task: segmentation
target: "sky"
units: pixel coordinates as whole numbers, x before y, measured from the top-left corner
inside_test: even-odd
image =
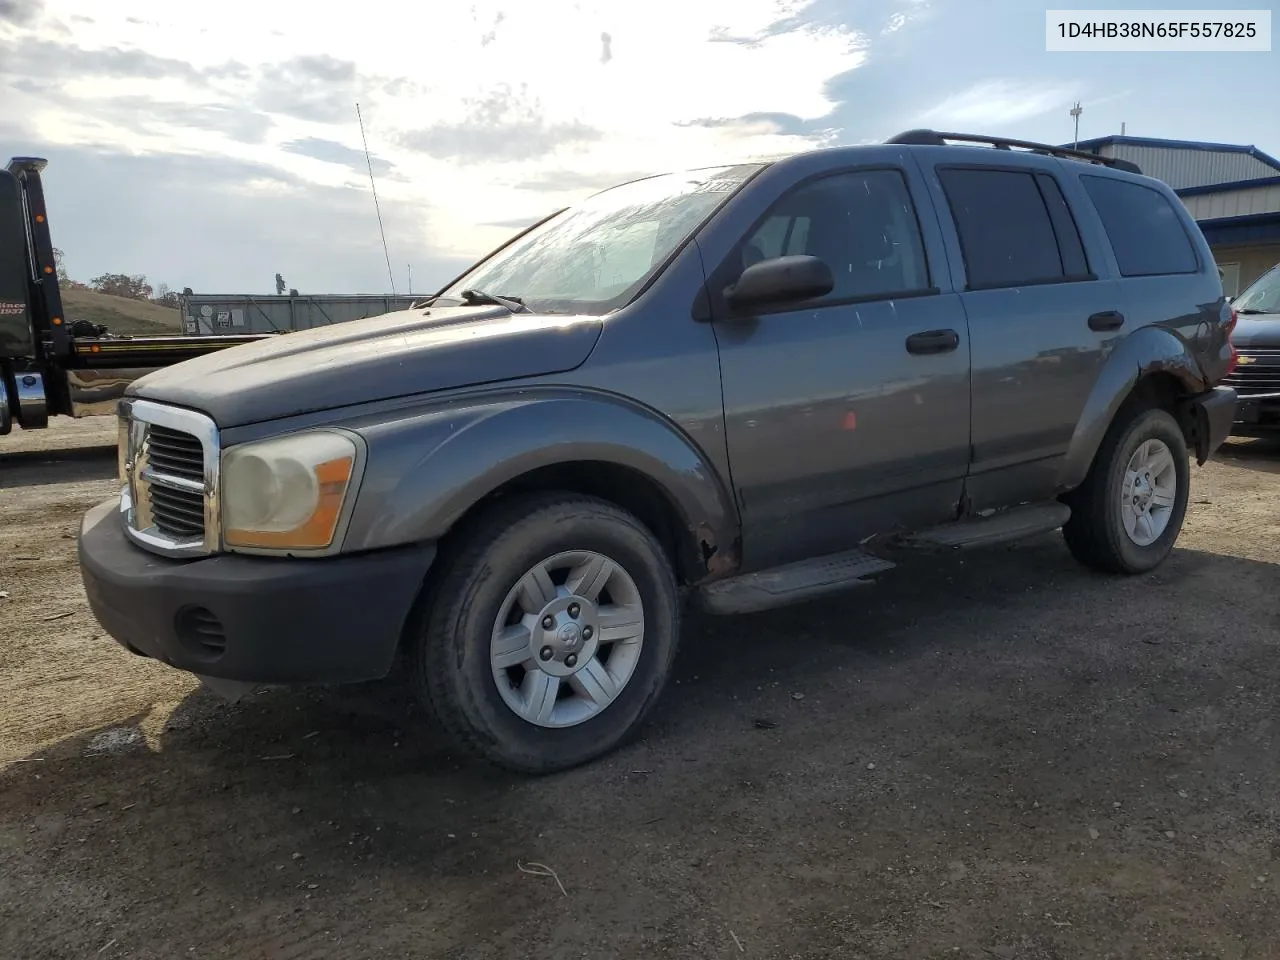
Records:
[[[301,0],[220,0],[216,5],[150,0],[0,0],[0,155],[45,156],[50,224],[70,275],[84,281],[105,272],[147,275],[152,284],[216,294],[273,294],[275,273],[304,293],[387,293],[434,291],[521,226],[604,187],[643,175],[834,145],[875,142],[920,125],[1064,144],[1073,138],[1072,103],[1082,102],[1081,139],[1128,131],[1129,135],[1248,144],[1280,156],[1280,46],[1267,53],[1046,53],[1044,5],[1014,0],[528,0],[365,0],[331,7]],[[384,253],[362,142],[362,119],[390,255]],[[1089,9],[1129,9],[1131,4],[1093,0]],[[1160,7],[1204,9],[1211,3],[1164,3]]]

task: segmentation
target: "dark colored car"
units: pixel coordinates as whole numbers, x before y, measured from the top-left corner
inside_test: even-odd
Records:
[[[1235,389],[1239,397],[1233,433],[1244,436],[1275,435],[1280,429],[1280,263],[1255,281],[1233,301],[1232,306],[1238,317],[1232,339],[1238,351],[1236,365],[1224,381]]]
[[[1128,164],[1040,145],[913,131],[888,142],[647,178],[605,191],[515,237],[416,309],[220,351],[137,380],[120,409],[121,494],[89,512],[80,531],[80,564],[93,613],[119,643],[230,690],[256,684],[358,681],[386,676],[404,656],[428,713],[462,746],[511,769],[541,773],[582,763],[618,745],[638,728],[665,686],[687,597],[714,613],[747,613],[858,585],[920,551],[986,545],[1062,528],[1068,549],[1085,565],[1125,575],[1152,570],[1171,552],[1188,502],[1191,450],[1202,463],[1230,432],[1236,396],[1219,385],[1232,360],[1231,313],[1205,239],[1171,190]]]

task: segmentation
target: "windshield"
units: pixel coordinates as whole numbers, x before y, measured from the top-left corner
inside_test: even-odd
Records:
[[[618,308],[630,300],[683,241],[763,165],[745,164],[662,175],[611,188],[558,215],[502,249],[441,292],[438,298],[463,301],[465,291],[520,301],[535,312],[600,314]]]
[[[1261,313],[1280,313],[1280,264],[1278,264],[1248,287],[1231,305],[1237,312],[1254,311]]]

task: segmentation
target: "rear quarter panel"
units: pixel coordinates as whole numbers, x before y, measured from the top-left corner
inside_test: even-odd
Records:
[[[1062,487],[1071,488],[1082,482],[1102,440],[1121,405],[1143,378],[1155,374],[1173,375],[1186,393],[1200,393],[1218,383],[1226,371],[1230,351],[1223,319],[1228,315],[1221,282],[1210,248],[1197,224],[1170,187],[1162,181],[1118,171],[1100,171],[1071,160],[1061,160],[1063,189],[1075,215],[1090,258],[1100,273],[1119,280],[1125,318],[1124,335],[1114,347],[1085,405],[1070,444],[1061,477]],[[1123,277],[1105,226],[1081,176],[1106,176],[1137,183],[1160,191],[1172,206],[1197,256],[1196,273]]]
[[[1063,185],[1083,233],[1087,230],[1090,256],[1105,267],[1109,275],[1120,280],[1125,304],[1125,330],[1130,334],[1144,327],[1155,326],[1167,331],[1183,344],[1194,369],[1188,380],[1189,388],[1201,382],[1215,383],[1224,375],[1228,358],[1226,336],[1223,325],[1225,298],[1213,255],[1199,227],[1173,190],[1162,181],[1117,171],[1098,172],[1089,168],[1070,170],[1083,165],[1065,159],[1059,163],[1064,167]],[[1195,273],[1123,277],[1100,215],[1080,177],[1089,175],[1106,176],[1160,191],[1178,215],[1183,230],[1196,253],[1198,268]]]

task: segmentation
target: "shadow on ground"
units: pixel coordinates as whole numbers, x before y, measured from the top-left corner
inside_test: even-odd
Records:
[[[676,678],[641,740],[596,764],[558,776],[525,780],[459,761],[426,729],[402,680],[341,690],[270,691],[231,705],[198,691],[162,720],[144,716],[67,740],[0,772],[0,952],[14,956],[384,957],[753,956],[1263,956],[1273,947],[1280,832],[1275,734],[1280,674],[1275,566],[1181,549],[1154,575],[1116,580],[1083,572],[1052,536],[1010,548],[900,567],[873,589],[747,618],[689,618]]]
[[[117,449],[113,446],[89,446],[55,449],[0,452],[0,489],[110,479],[117,475]]]
[[[1226,443],[1215,452],[1213,459],[1226,463],[1272,474],[1280,474],[1280,438],[1263,437],[1248,439],[1234,438]]]

